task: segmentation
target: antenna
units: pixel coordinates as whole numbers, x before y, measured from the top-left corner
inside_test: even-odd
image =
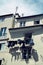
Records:
[[[12,26],[14,29],[15,17],[14,17],[13,17],[13,21]],[[18,6],[16,6],[15,15],[16,17],[17,9],[18,11]]]
[[[16,6],[16,8],[15,15],[18,9],[18,6]]]

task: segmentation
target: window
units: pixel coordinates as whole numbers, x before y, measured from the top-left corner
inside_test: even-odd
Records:
[[[0,29],[0,36],[2,36],[2,33]]]
[[[2,19],[0,19],[0,22],[2,22]]]
[[[1,43],[0,45],[0,51],[1,49]]]
[[[0,36],[4,36],[6,32],[6,27],[2,28],[1,28],[0,32]]]
[[[20,22],[20,27],[22,27],[22,22]]]
[[[5,43],[0,43],[0,49],[2,52],[5,48]]]
[[[0,17],[0,22],[4,22],[5,18],[6,17]]]
[[[34,21],[34,24],[39,24],[41,22],[39,21]]]
[[[4,20],[5,19],[0,19],[0,22],[3,22]]]
[[[0,65],[2,64],[2,60],[0,60]]]
[[[20,22],[20,27],[21,27],[25,26],[25,22]]]
[[[25,26],[25,22],[23,22],[22,25]]]

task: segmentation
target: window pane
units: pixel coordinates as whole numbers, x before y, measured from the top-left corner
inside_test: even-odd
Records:
[[[20,28],[22,26],[22,22],[20,22]]]
[[[5,48],[5,43],[0,43],[0,49],[2,52]]]
[[[5,18],[6,17],[0,17],[0,22],[4,22]]]
[[[5,48],[5,44],[3,43],[2,43],[1,48],[2,52]]]
[[[20,27],[21,27],[25,26],[25,22],[23,21],[24,22],[20,22]]]
[[[1,31],[2,35],[5,35],[6,30],[6,26],[5,28],[1,28]]]
[[[25,22],[23,22],[23,26],[25,26]]]
[[[34,21],[34,24],[39,24],[41,22],[39,21]]]
[[[0,51],[1,49],[1,43],[0,45]]]
[[[1,30],[0,32],[0,36],[2,36]]]

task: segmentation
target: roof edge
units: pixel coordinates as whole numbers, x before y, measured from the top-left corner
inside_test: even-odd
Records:
[[[0,17],[3,17],[15,15],[12,13],[10,14],[0,15]]]
[[[9,30],[13,30],[22,29],[26,28],[37,27],[43,27],[42,23],[41,25],[36,25],[32,26],[34,25],[30,26],[23,27],[15,28],[9,28]]]
[[[37,14],[35,15],[25,16],[17,18],[15,19],[17,19],[20,20],[18,19],[28,18],[40,16],[43,16],[43,14]]]

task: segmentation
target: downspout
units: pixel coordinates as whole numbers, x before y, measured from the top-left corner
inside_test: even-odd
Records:
[[[15,24],[15,18],[13,14],[13,16],[12,27],[13,29],[15,25],[14,22]]]

